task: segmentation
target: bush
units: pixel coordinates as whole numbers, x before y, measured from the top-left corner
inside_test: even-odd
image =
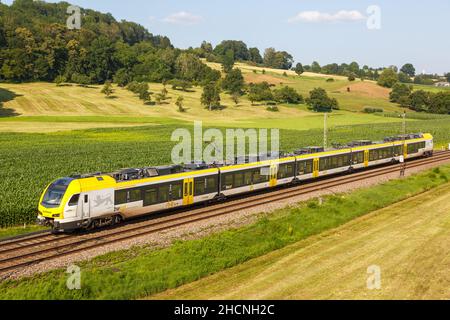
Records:
[[[383,109],[377,108],[365,107],[367,108],[364,108],[363,112],[366,113],[372,114],[373,113],[383,113],[384,111]]]
[[[274,112],[278,112],[279,110],[278,106],[276,105],[270,105],[268,106],[267,106],[266,110],[269,111]]]
[[[311,107],[311,109],[317,112],[330,112],[333,110],[339,110],[339,108],[338,101],[334,98],[332,98],[328,97],[327,92],[322,88],[314,88],[310,93],[310,97],[306,100],[307,104]]]
[[[61,75],[60,75],[56,77],[54,81],[55,82],[57,86],[59,86],[63,85],[63,83],[67,82],[67,78],[65,76]]]
[[[189,89],[193,87],[192,82],[186,80],[174,79],[170,81],[169,82],[169,83],[172,87],[172,89],[177,90],[186,91]]]
[[[401,103],[401,102],[405,103],[405,98],[407,98],[412,92],[412,87],[405,84],[400,83],[396,83],[393,87],[392,91],[390,93],[390,101],[396,103]]]
[[[270,86],[267,82],[261,82],[263,83],[254,84],[250,84],[249,87],[248,97],[252,104],[256,101],[269,101],[274,99]]]
[[[291,87],[285,86],[278,89],[275,89],[273,93],[274,98],[277,102],[281,103],[296,104],[303,103],[304,101],[303,97],[293,88]]]
[[[381,86],[389,88],[392,88],[398,81],[398,76],[396,72],[392,69],[390,68],[386,68],[381,74],[379,78],[377,83]]]

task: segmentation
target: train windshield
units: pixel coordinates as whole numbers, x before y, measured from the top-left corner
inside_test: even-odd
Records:
[[[52,184],[50,186],[46,192],[43,198],[42,205],[48,208],[52,208],[59,207],[66,191],[70,183],[73,179],[69,178],[63,178],[56,181]]]

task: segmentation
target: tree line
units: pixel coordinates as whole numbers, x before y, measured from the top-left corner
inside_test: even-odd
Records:
[[[403,107],[416,111],[440,114],[450,114],[450,91],[444,91],[435,93],[423,90],[413,90],[412,85],[401,83],[396,83],[393,87],[390,96],[390,101],[398,104]]]

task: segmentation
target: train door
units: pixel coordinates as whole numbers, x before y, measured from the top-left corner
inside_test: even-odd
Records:
[[[365,150],[364,153],[364,163],[365,167],[368,167],[369,163],[369,150]]]
[[[408,145],[406,144],[404,144],[403,149],[403,155],[405,160],[407,159],[408,153]]]
[[[90,216],[90,205],[89,196],[88,194],[84,194],[83,197],[82,201],[83,201],[82,209],[83,219],[91,217]]]
[[[270,167],[270,179],[269,186],[272,187],[276,186],[277,184],[278,164],[272,164]]]
[[[313,177],[318,177],[319,175],[319,158],[315,158],[313,161]]]
[[[193,204],[194,200],[194,179],[192,178],[187,178],[189,179],[185,179],[183,185],[183,205],[188,205]]]

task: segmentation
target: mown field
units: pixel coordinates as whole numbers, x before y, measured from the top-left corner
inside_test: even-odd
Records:
[[[169,164],[171,150],[175,143],[170,141],[172,132],[179,127],[185,127],[191,131],[191,125],[166,124],[132,128],[96,129],[47,133],[1,133],[0,138],[0,197],[0,226],[3,227],[35,221],[37,204],[40,194],[48,183],[57,178],[77,173],[108,172],[127,167]],[[332,127],[329,132],[329,143],[343,143],[359,139],[380,139],[389,135],[399,134],[402,129],[398,123],[382,124],[342,126]],[[281,150],[291,151],[300,147],[310,145],[320,145],[322,141],[322,129],[312,129],[308,130],[280,130]],[[436,143],[443,145],[450,141],[449,121],[445,120],[433,120],[413,121],[408,123],[408,132],[430,132],[435,135]]]
[[[110,253],[78,264],[82,271],[81,290],[68,290],[66,286],[67,276],[65,270],[60,269],[26,279],[15,281],[5,281],[0,284],[0,299],[129,299],[144,298],[200,279],[251,260],[277,250],[328,230],[331,230],[352,220],[415,195],[448,183],[450,176],[450,166],[432,170],[400,180],[394,180],[378,186],[358,190],[348,194],[338,194],[325,197],[320,205],[316,198],[292,208],[283,209],[261,218],[258,222],[247,226],[214,234],[198,240],[178,241],[168,248],[158,249],[139,247],[128,250]],[[432,233],[422,234],[418,231],[416,240],[423,243],[428,235],[432,235],[449,225],[447,221],[441,218],[444,223],[437,232],[435,227],[427,230]],[[421,215],[432,217],[439,214],[425,211],[411,218]],[[402,240],[402,245],[409,245],[407,239],[395,238],[391,242]],[[401,218],[403,212],[393,212],[394,219]],[[353,229],[363,228],[365,224],[353,223]],[[390,253],[400,260],[401,255],[397,251]],[[351,263],[344,254],[342,264]],[[421,225],[412,219],[408,225]],[[448,232],[438,234],[448,238]],[[400,235],[402,226],[395,231]],[[439,274],[432,279],[440,280]],[[369,259],[369,263],[382,263],[378,261],[373,262]],[[428,252],[422,249],[422,256]],[[341,248],[348,242],[342,242]],[[313,238],[310,243],[316,243]],[[448,220],[448,211],[445,215]]]
[[[214,275],[152,297],[152,299],[190,300],[203,299],[283,300],[294,299],[448,299],[450,292],[450,276],[448,272],[449,240],[448,226],[450,222],[450,183],[423,194],[392,205],[368,215],[354,220],[343,226],[315,237],[294,244]],[[373,265],[379,266],[381,273],[381,287],[376,290],[368,290],[367,285],[368,274],[367,268]]]

